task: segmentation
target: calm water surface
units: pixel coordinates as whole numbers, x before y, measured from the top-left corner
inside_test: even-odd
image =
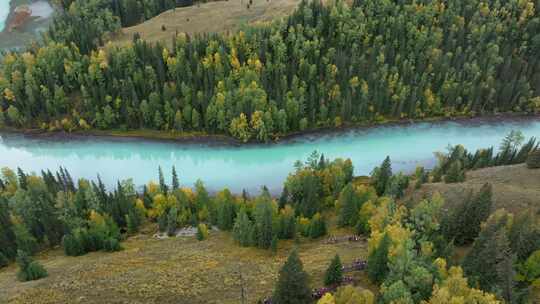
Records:
[[[8,17],[10,9],[10,0],[0,0],[0,32],[2,32],[4,30],[7,17]]]
[[[162,166],[166,175],[170,177],[170,168],[175,165],[180,176],[181,183],[190,186],[198,179],[202,179],[210,190],[217,190],[226,187],[238,193],[244,188],[254,193],[263,185],[267,185],[272,192],[277,193],[286,177],[293,169],[294,162],[299,159],[305,160],[312,151],[317,150],[332,158],[338,157],[351,158],[357,175],[366,175],[388,155],[392,158],[394,170],[410,172],[419,164],[430,168],[436,163],[433,152],[445,150],[448,145],[462,144],[469,149],[474,149],[498,146],[504,136],[511,130],[521,130],[526,137],[535,136],[540,138],[540,117],[500,122],[486,122],[464,123],[450,122],[378,127],[364,130],[353,130],[337,134],[304,136],[281,144],[244,146],[240,147],[148,141],[139,139],[92,138],[65,140],[54,140],[42,138],[31,138],[20,135],[0,134],[0,167],[20,167],[24,170],[38,172],[43,169],[56,169],[60,166],[67,168],[75,179],[81,177],[93,179],[99,174],[107,185],[112,185],[119,179],[132,178],[138,186],[152,180],[157,180],[157,166]]]

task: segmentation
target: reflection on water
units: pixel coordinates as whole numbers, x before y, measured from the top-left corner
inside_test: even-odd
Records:
[[[448,145],[461,144],[470,149],[477,149],[499,144],[504,136],[512,129],[522,130],[526,137],[535,136],[540,137],[540,118],[499,123],[464,124],[452,122],[436,123],[422,123],[404,126],[387,126],[361,130],[355,130],[329,135],[309,135],[283,144],[244,146],[240,147],[188,144],[107,138],[91,138],[62,141],[25,137],[21,135],[5,134],[0,142],[0,166],[20,167],[26,170],[38,172],[45,168],[55,169],[63,165],[76,177],[94,178],[99,173],[107,185],[113,185],[117,179],[133,178],[135,183],[140,185],[157,178],[157,167],[162,166],[168,175],[173,164],[177,167],[182,184],[191,186],[198,179],[202,179],[211,191],[226,187],[238,193],[244,188],[252,192],[257,191],[261,185],[267,185],[272,192],[277,193],[296,160],[306,158],[313,150],[317,150],[329,157],[348,157],[353,160],[356,175],[366,175],[388,155],[392,158],[394,170],[412,171],[418,165],[433,167],[435,160],[432,152],[444,150]]]

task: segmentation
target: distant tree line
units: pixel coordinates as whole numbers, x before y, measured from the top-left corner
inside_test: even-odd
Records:
[[[24,52],[4,55],[0,76],[0,124],[21,128],[38,127],[48,130],[109,129],[129,130],[146,129],[180,132],[194,131],[230,135],[243,141],[253,140],[266,141],[283,134],[319,127],[337,127],[347,124],[377,122],[393,119],[418,119],[437,116],[477,115],[507,111],[535,113],[540,109],[540,33],[540,17],[533,1],[401,1],[359,1],[351,7],[341,2],[324,5],[317,1],[301,3],[297,10],[283,22],[248,28],[245,32],[191,36],[181,33],[174,37],[171,45],[149,44],[137,38],[128,46],[107,46],[95,49],[105,41],[104,33],[114,31],[129,19],[125,1],[74,1],[61,19],[56,19],[43,46],[31,46]],[[172,5],[162,1],[136,1],[145,9],[153,12]]]

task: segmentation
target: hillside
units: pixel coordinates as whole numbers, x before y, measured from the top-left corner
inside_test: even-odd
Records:
[[[484,183],[489,183],[493,185],[493,197],[495,209],[504,208],[513,213],[529,208],[540,208],[540,170],[528,170],[524,164],[518,165],[493,167],[477,170],[467,172],[467,177],[464,183],[449,184],[441,183],[433,183],[425,184],[418,190],[411,191],[404,200],[418,201],[424,197],[430,197],[433,193],[438,192],[444,197],[448,208],[465,199],[470,190],[478,191]]]
[[[160,240],[153,238],[154,225],[147,225],[143,233],[130,238],[122,243],[124,250],[116,253],[93,252],[79,257],[66,257],[59,248],[37,256],[49,272],[49,277],[38,281],[22,283],[15,279],[17,268],[14,264],[0,272],[0,285],[3,291],[0,295],[0,303],[104,303],[188,303],[238,303],[240,299],[239,269],[242,269],[249,304],[271,293],[279,269],[294,244],[293,240],[281,243],[277,255],[273,256],[267,251],[251,248],[242,248],[235,244],[229,233],[214,232],[208,240],[200,242],[191,237]],[[427,184],[409,194],[406,199],[418,200],[437,191],[444,196],[449,207],[464,198],[469,189],[478,190],[486,181],[493,185],[495,208],[505,208],[515,212],[531,207],[540,207],[540,170],[530,170],[521,165],[489,168],[468,172],[466,182],[457,184],[445,184],[439,183]],[[300,254],[307,271],[312,276],[311,287],[321,286],[323,274],[329,260],[338,252],[345,265],[359,258],[366,258],[366,242],[325,244],[325,238],[316,241],[301,241]],[[355,273],[360,286],[374,290],[362,273]],[[351,231],[332,229],[334,235],[345,235]]]
[[[161,41],[169,42],[176,32],[184,32],[190,34],[195,34],[234,31],[243,25],[271,21],[286,16],[294,10],[300,2],[299,0],[256,0],[247,8],[249,0],[229,0],[227,1],[219,1],[199,4],[190,7],[178,8],[167,11],[145,22],[135,26],[123,28],[118,36],[113,39],[114,42],[122,43],[126,43],[131,41],[134,34],[139,33],[143,39],[150,42]]]

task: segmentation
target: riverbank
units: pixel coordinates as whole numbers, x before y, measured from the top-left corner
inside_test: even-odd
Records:
[[[480,124],[532,120],[540,119],[540,114],[516,113],[504,113],[476,116],[432,117],[421,119],[414,119],[388,120],[377,122],[348,123],[339,127],[319,127],[306,130],[287,133],[276,136],[273,140],[266,142],[251,140],[245,143],[228,135],[218,134],[210,134],[203,132],[174,132],[145,129],[135,130],[79,130],[71,132],[59,131],[48,131],[40,129],[24,129],[4,127],[0,127],[0,132],[16,134],[21,134],[25,136],[53,140],[72,140],[97,138],[118,141],[130,141],[138,139],[154,142],[172,142],[190,144],[203,144],[211,146],[253,146],[285,144],[301,140],[312,140],[322,136],[340,135],[349,132],[362,131],[380,127],[410,126],[415,124],[424,123],[435,124],[453,122],[471,126]]]

